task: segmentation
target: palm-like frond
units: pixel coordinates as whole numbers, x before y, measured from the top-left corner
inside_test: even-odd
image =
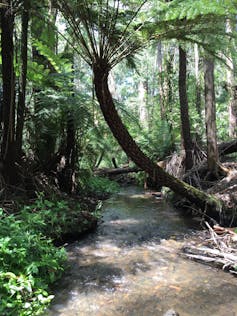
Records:
[[[226,21],[228,20],[236,22],[237,5],[234,1],[226,0],[221,1],[215,0],[211,1],[207,0],[174,0],[170,2],[159,1],[161,6],[152,6],[151,12],[149,15],[151,21],[143,27],[144,35],[149,38],[158,40],[167,39],[177,39],[180,41],[196,43],[203,47],[210,54],[218,56],[217,53],[219,51],[223,52],[224,48],[230,44],[230,39],[236,37],[236,33],[229,32],[226,28]]]
[[[80,54],[91,66],[102,62],[110,67],[112,67],[120,61],[142,46],[142,42],[136,37],[135,26],[135,20],[139,12],[145,1],[137,5],[136,9],[132,11],[129,6],[124,4],[119,0],[115,0],[111,1],[107,0],[87,1],[86,0],[70,2],[63,0],[58,2],[59,7],[70,27],[76,40],[80,43]]]
[[[215,54],[216,48],[220,47],[227,35],[232,36],[234,34],[227,34],[225,27],[225,21],[233,16],[236,9],[234,4],[227,0],[222,3],[215,1],[211,2],[206,0],[194,1],[188,0],[174,1],[167,3],[163,1],[134,1],[128,4],[120,0],[76,0],[72,1],[64,0],[58,0],[58,6],[66,19],[72,31],[74,38],[78,42],[80,47],[78,52],[93,68],[96,64],[110,69],[124,58],[132,55],[150,40],[177,39],[180,41],[187,41],[200,44],[208,51],[212,54]],[[204,4],[207,6],[203,9]]]

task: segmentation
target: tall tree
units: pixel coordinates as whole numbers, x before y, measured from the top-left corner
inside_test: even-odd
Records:
[[[139,115],[140,123],[143,127],[147,129],[148,127],[148,120],[149,120],[148,116],[148,111],[147,107],[148,107],[147,103],[148,91],[148,81],[146,80],[142,80],[139,82],[138,91],[139,107],[138,112],[139,110]]]
[[[19,81],[18,98],[17,116],[16,135],[16,152],[18,160],[22,154],[22,145],[23,133],[24,123],[26,95],[26,88],[27,70],[27,66],[28,56],[27,52],[28,48],[28,36],[29,14],[29,0],[23,0],[23,9],[21,15],[21,57],[20,55],[21,63],[21,69]]]
[[[196,89],[196,109],[199,116],[201,122],[202,117],[201,112],[201,92],[200,75],[200,65],[199,67],[200,60],[199,53],[199,49],[197,44],[194,44],[194,51],[195,67],[195,71]]]
[[[205,115],[207,143],[207,156],[208,168],[211,173],[217,177],[218,177],[218,169],[219,171],[218,165],[219,161],[217,144],[216,125],[216,110],[215,99],[214,76],[214,59],[210,57],[205,59],[205,72],[204,76],[205,84]]]
[[[179,92],[180,106],[181,128],[182,139],[183,147],[185,151],[185,158],[184,162],[186,171],[192,168],[193,164],[193,143],[191,137],[190,123],[189,114],[189,110],[187,92],[187,85],[186,81],[187,73],[187,55],[185,50],[180,46],[179,47]]]
[[[228,49],[228,55],[230,55],[226,58],[226,62],[228,66],[227,71],[227,83],[230,96],[229,105],[229,136],[233,138],[237,137],[237,93],[236,72],[236,66],[234,62],[234,56],[233,49],[229,48],[231,49]],[[227,20],[226,25],[227,32],[228,32],[233,35],[233,26],[230,20]]]
[[[97,30],[91,17],[95,15],[95,6],[85,1],[78,6],[76,11],[80,18],[81,23],[79,25],[74,9],[70,7],[67,1],[60,1],[58,4],[65,17],[71,26],[73,34],[80,44],[80,53],[92,68],[94,77],[94,82],[96,94],[101,110],[108,125],[115,138],[126,153],[134,162],[138,166],[148,173],[153,180],[169,188],[179,194],[186,197],[191,201],[203,208],[216,207],[217,203],[215,199],[207,194],[179,180],[165,172],[162,168],[158,166],[143,153],[129,133],[127,129],[124,125],[115,107],[108,85],[108,78],[111,68],[140,47],[141,43],[137,40],[132,40],[134,28],[133,21],[138,12],[132,13],[131,11],[123,12],[121,17],[125,18],[126,24],[123,30],[119,29],[120,21],[120,1],[114,1],[111,7],[109,1],[98,1],[96,8],[97,22]]]
[[[4,1],[3,5],[0,9],[1,15],[1,42],[2,64],[2,74],[3,90],[2,113],[2,124],[3,128],[2,133],[1,155],[1,159],[3,164],[3,174],[6,181],[14,184],[16,180],[15,167],[16,154],[15,147],[15,83],[14,60],[14,48],[13,39],[14,19],[13,4],[11,0],[6,0],[8,1]]]

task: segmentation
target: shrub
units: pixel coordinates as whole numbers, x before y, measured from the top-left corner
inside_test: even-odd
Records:
[[[96,176],[91,176],[93,177],[89,177],[85,183],[85,189],[89,194],[93,194],[99,196],[109,195],[118,191],[119,187],[119,185],[114,181],[112,181],[107,178],[100,177]]]
[[[13,215],[5,215],[1,209],[0,214],[0,299],[1,303],[0,308],[0,314],[10,316],[39,315],[49,303],[53,296],[49,295],[48,290],[49,285],[62,275],[63,268],[63,264],[66,258],[65,250],[54,247],[53,243],[35,228],[39,224],[43,226],[43,222],[38,221],[34,216],[31,221],[32,227],[19,216]]]
[[[84,205],[77,202],[71,201],[71,202],[64,200],[48,200],[40,193],[37,200],[33,204],[29,206],[25,206],[22,210],[20,214],[21,219],[24,220],[25,224],[28,228],[33,228],[35,231],[43,233],[45,235],[58,240],[64,235],[69,234],[74,235],[78,235],[90,229],[90,225],[94,225],[97,221],[99,216],[99,211],[101,204],[96,205],[98,206],[93,206],[93,210],[89,210],[87,205]]]

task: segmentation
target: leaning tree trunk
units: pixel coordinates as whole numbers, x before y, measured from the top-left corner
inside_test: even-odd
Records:
[[[189,111],[187,92],[186,76],[187,72],[187,58],[185,50],[184,50],[179,45],[179,91],[180,107],[181,127],[183,147],[185,151],[185,158],[184,162],[186,171],[192,168],[193,164],[193,145],[191,137]]]
[[[129,133],[118,114],[108,87],[108,78],[109,70],[106,65],[96,64],[93,67],[95,91],[104,117],[111,131],[124,151],[133,161],[136,165],[149,174],[153,181],[157,182],[161,185],[168,187],[176,193],[184,197],[204,210],[207,209],[218,209],[221,203],[213,197],[203,192],[172,176],[166,172],[143,153]]]

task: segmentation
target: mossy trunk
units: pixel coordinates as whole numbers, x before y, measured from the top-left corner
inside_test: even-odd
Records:
[[[129,133],[122,121],[116,109],[110,92],[108,86],[108,80],[109,68],[100,64],[98,64],[93,66],[94,78],[94,84],[97,97],[104,117],[111,131],[124,151],[132,160],[136,165],[149,174],[150,177],[161,186],[166,186],[179,195],[186,198],[203,210],[219,210],[221,203],[214,197],[205,193],[174,177],[166,172],[143,153]]]

